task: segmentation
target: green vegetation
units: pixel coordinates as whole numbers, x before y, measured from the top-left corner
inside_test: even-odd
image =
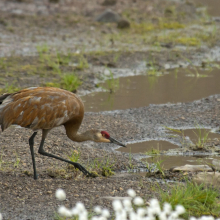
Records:
[[[20,88],[16,87],[15,84],[15,83],[10,84],[10,85],[7,83],[5,83],[5,88],[1,89],[0,90],[0,94],[2,93],[6,93],[6,92],[8,93],[12,93],[18,91],[19,91]]]
[[[197,124],[197,129],[198,133],[194,132],[194,133],[197,137],[197,140],[195,144],[195,147],[199,149],[204,148],[208,140],[208,136],[210,132],[211,131],[205,131],[204,128],[202,130]],[[204,130],[204,132],[201,131]]]
[[[159,147],[156,149],[152,147],[151,150],[150,150],[144,153],[147,155],[159,155],[160,153]]]
[[[89,170],[96,174],[108,177],[109,176],[114,175],[113,168],[113,167],[115,163],[113,160],[108,157],[105,156],[105,157],[101,159],[100,158],[96,158],[91,162],[93,163],[88,164],[87,167],[89,167]]]
[[[56,87],[60,88],[73,92],[77,91],[76,90],[82,83],[77,76],[74,73],[70,74],[63,75],[59,78],[61,78],[59,84],[56,79],[54,82],[51,82],[45,83],[46,86],[51,87]]]
[[[159,160],[157,156],[156,158],[156,155],[151,158],[152,160],[152,164],[148,163],[148,161],[147,160],[143,161],[145,162],[145,165],[148,170],[149,174],[156,173],[161,173],[163,178],[165,176],[164,169],[165,171],[164,166],[163,164],[162,164],[164,160]],[[152,165],[153,163],[153,167]]]
[[[163,175],[161,176],[165,176],[164,171],[164,165],[163,167],[162,162],[165,160],[157,160],[155,164],[157,169],[158,169],[159,173],[160,173]]]
[[[107,84],[106,89],[111,93],[112,93],[116,92],[119,87],[119,78],[114,78],[114,75],[111,70],[107,68],[108,69],[110,74],[107,76],[108,78],[106,81],[106,86]]]
[[[69,74],[62,76],[60,85],[61,87],[62,88],[67,90],[70,91],[74,92],[81,84],[81,82],[76,75],[72,74],[67,75]]]
[[[129,165],[127,166],[128,172],[131,172],[134,168],[134,166],[132,162],[133,157],[132,156],[131,149],[130,147],[129,156]]]
[[[0,89],[0,93],[9,92],[11,93],[20,90],[22,86],[17,84],[17,78],[35,77],[39,76],[46,79],[42,85],[58,87],[74,92],[82,83],[80,79],[78,78],[77,73],[84,70],[84,69],[88,68],[88,62],[82,53],[77,54],[73,53],[62,54],[59,52],[54,52],[47,44],[37,45],[38,57],[16,57],[0,58],[0,77],[4,76],[1,81],[5,81],[5,87]],[[48,82],[48,78],[54,78],[53,82]],[[13,82],[8,84],[8,81]]]
[[[210,132],[211,131],[207,131],[203,128],[201,128],[198,124],[196,127],[196,131],[198,132],[193,131],[193,132],[196,136],[196,143],[192,145],[189,145],[184,134],[184,130],[180,130],[171,128],[165,126],[165,128],[173,132],[173,133],[177,133],[181,135],[182,141],[182,145],[186,147],[189,147],[195,150],[199,150],[206,149],[206,145],[209,139],[208,140],[208,136]]]
[[[184,206],[186,210],[186,214],[183,215],[184,218],[188,218],[190,216],[196,216],[196,217],[204,215],[211,215],[215,217],[218,217],[220,212],[220,207],[219,194],[218,190],[211,188],[207,187],[204,185],[199,185],[195,184],[188,180],[185,184],[181,183],[179,183],[173,186],[166,192],[162,190],[160,190],[161,199],[161,203],[167,202],[171,204],[173,208],[174,207],[179,204]]]
[[[20,162],[20,158],[19,158],[17,153],[15,153],[16,157],[16,161],[14,163],[14,168],[18,168]]]
[[[75,163],[79,162],[81,155],[81,151],[80,150],[76,151],[78,150],[74,150],[71,155],[72,156],[68,156],[69,160]]]

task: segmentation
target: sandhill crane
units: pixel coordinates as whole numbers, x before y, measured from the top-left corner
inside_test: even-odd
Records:
[[[77,133],[84,116],[84,106],[82,100],[76,95],[68,91],[57,88],[49,87],[32,87],[10,94],[4,94],[0,96],[0,123],[2,131],[3,131],[11,125],[19,125],[26,128],[32,129],[34,132],[29,139],[29,143],[32,159],[34,174],[34,179],[37,179],[37,176],[34,153],[34,139],[38,130],[42,130],[42,137],[38,153],[50,157],[72,164],[86,175],[91,177],[91,174],[84,167],[79,164],[62,158],[44,151],[43,146],[48,133],[53,128],[64,124],[67,136],[73,141],[80,142],[91,140],[97,142],[114,143],[121,146],[126,147],[125,145],[116,140],[111,137],[108,132],[100,130],[89,130],[81,134]]]

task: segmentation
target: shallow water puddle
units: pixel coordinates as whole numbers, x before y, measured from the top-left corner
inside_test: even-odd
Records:
[[[122,109],[134,108],[146,106],[150,104],[158,104],[184,102],[189,102],[203,98],[212,95],[220,93],[219,80],[220,82],[220,70],[216,69],[212,71],[199,71],[199,75],[192,74],[192,70],[186,69],[180,69],[177,74],[174,70],[167,74],[160,76],[139,75],[137,76],[123,77],[116,79],[109,83],[109,82],[100,85],[110,91],[112,87],[115,92],[95,92],[82,97],[82,98],[85,103],[85,107],[86,111],[92,111],[92,112],[113,110]],[[190,78],[189,75],[193,75]]]
[[[153,140],[151,141],[141,142],[139,143],[129,144],[128,143],[127,148],[122,147],[117,150],[121,152],[134,153],[149,153],[162,151],[172,149],[178,148],[178,146],[171,143],[167,141],[159,141]]]
[[[197,6],[201,6],[199,5],[207,7],[207,9],[208,13],[212,16],[220,16],[220,1],[218,0],[193,0],[193,2],[195,2]]]
[[[186,138],[186,137],[190,137],[189,138],[194,144],[198,143],[199,139],[204,139],[206,136],[207,138],[206,142],[212,141],[216,140],[217,142],[220,138],[220,134],[211,132],[211,130],[209,129],[203,129],[197,128],[199,129],[191,129],[179,130],[179,132],[169,132],[171,137],[173,134],[183,136]]]
[[[213,159],[217,159],[220,160],[220,157],[214,156],[206,157],[208,156],[181,156],[183,155],[173,156],[159,155],[157,156],[144,159],[143,160],[143,161],[147,161],[149,163],[154,163],[161,162],[160,166],[164,168],[165,169],[169,169],[173,167],[182,166],[187,165],[185,164],[196,165],[207,165],[212,166]]]
[[[156,155],[164,151],[172,149],[178,149],[178,146],[167,141],[159,141],[154,140],[150,141],[146,141],[140,143],[128,144],[126,149],[122,147],[117,150],[121,152],[132,153],[144,153],[151,156],[150,158],[142,159],[142,161],[146,161],[149,163],[156,163],[161,162],[161,166],[165,169],[169,169],[175,166],[182,166],[187,164],[194,165],[205,165],[203,164],[211,165],[214,158],[220,159],[220,157],[203,155],[192,156],[174,155],[176,156],[160,155]],[[205,143],[213,145],[213,142],[219,142],[220,136],[218,133],[214,133],[210,132],[210,129],[202,129],[190,129],[182,130],[179,132],[169,132],[170,136],[175,135],[179,135],[185,138],[187,137],[195,144],[197,144],[200,138],[200,140],[207,136]]]

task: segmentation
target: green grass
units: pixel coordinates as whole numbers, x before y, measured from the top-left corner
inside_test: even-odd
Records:
[[[161,203],[167,202],[171,204],[173,208],[177,205],[179,204],[184,206],[186,210],[186,212],[183,216],[184,218],[188,218],[190,216],[194,216],[198,217],[204,215],[211,215],[215,217],[219,217],[220,209],[220,203],[219,199],[218,199],[220,195],[218,190],[211,188],[209,188],[202,184],[203,185],[198,185],[191,182],[192,181],[187,181],[186,184],[180,183],[171,188],[169,191],[165,192],[162,189],[160,193],[161,197]]]
[[[0,94],[5,93],[12,93],[20,90],[21,89],[17,87],[16,88],[15,83],[9,84],[10,83],[6,83],[4,88],[0,89]]]
[[[132,162],[133,157],[131,152],[131,148],[130,146],[129,157],[129,165],[127,166],[128,172],[131,172],[135,167]]]
[[[72,156],[68,156],[69,160],[75,163],[79,162],[81,155],[81,151],[79,150],[80,151],[74,150],[71,155]]]
[[[87,69],[89,66],[87,59],[81,54],[78,56],[78,64],[76,65],[76,69],[80,70]]]
[[[89,164],[88,165],[89,170],[95,174],[101,175],[107,177],[113,175],[114,175],[113,168],[113,167],[115,163],[113,160],[108,157],[104,157],[103,159],[95,158],[93,162]]]
[[[82,83],[79,79],[75,74],[67,74],[61,77],[61,82],[60,84],[61,88],[62,88],[69,91],[73,92],[76,91],[76,90]]]
[[[20,162],[20,158],[19,158],[17,153],[15,153],[16,157],[16,161],[14,163],[14,168],[18,168]]]
[[[205,129],[200,129],[202,128],[197,125],[197,132],[198,133],[194,132],[195,136],[196,134],[197,140],[195,144],[195,146],[199,149],[204,148],[206,144],[208,141],[208,136],[210,132],[211,131],[205,131],[203,132],[201,131]]]
[[[107,68],[109,71],[110,75],[109,75],[107,80],[106,81],[106,85],[107,85],[105,89],[106,89],[111,93],[113,93],[117,91],[119,87],[119,78],[114,78],[114,75],[111,70]]]
[[[144,153],[147,155],[159,155],[160,153],[159,147],[158,149],[156,149],[152,147],[151,150],[150,150]]]

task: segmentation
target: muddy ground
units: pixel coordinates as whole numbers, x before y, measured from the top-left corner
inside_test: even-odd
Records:
[[[55,3],[51,1],[37,1],[27,0],[13,1],[1,0],[0,5],[0,75],[2,91],[14,91],[23,87],[44,85],[48,83],[57,83],[61,77],[56,73],[57,69],[66,72],[74,71],[83,83],[77,90],[78,94],[92,91],[98,88],[97,80],[102,81],[106,78],[102,68],[135,68],[142,61],[146,61],[146,67],[152,67],[152,62],[157,71],[163,71],[174,64],[176,68],[194,64],[205,67],[219,59],[216,52],[219,45],[219,24],[218,19],[214,19],[192,2],[148,1],[134,0],[118,1],[116,5],[107,6],[101,1],[59,1]],[[99,176],[95,178],[86,178],[79,172],[59,161],[41,156],[37,152],[40,141],[40,131],[35,140],[36,163],[39,176],[38,180],[33,180],[32,164],[28,141],[32,131],[12,126],[0,134],[0,211],[5,219],[55,219],[57,207],[62,203],[55,201],[55,189],[62,188],[67,192],[67,200],[63,203],[71,208],[77,201],[82,201],[90,211],[95,204],[111,208],[111,197],[120,196],[126,196],[127,189],[132,188],[147,201],[153,197],[159,198],[159,188],[167,192],[169,186],[161,180],[161,175],[151,177],[127,172],[132,169],[147,168],[136,158],[129,158],[128,154],[115,151],[116,147],[109,144],[81,143],[72,143],[66,136],[63,127],[56,128],[49,133],[44,150],[66,158],[74,152],[81,155],[79,161],[90,171],[95,171]],[[215,128],[220,125],[220,95],[216,95],[189,103],[155,105],[134,109],[95,113],[87,112],[80,131],[92,128],[101,128],[108,131],[112,136],[125,143],[144,140],[148,138],[155,139],[166,134],[162,126],[177,127],[194,127],[196,122],[203,127]],[[100,24],[94,21],[95,17],[108,8],[117,12],[124,18],[130,21],[131,28],[127,30],[121,30],[117,28],[117,24]],[[72,54],[67,64],[60,62],[58,67],[53,65],[58,63],[53,57],[57,50],[65,56],[68,52]],[[52,64],[41,60],[37,48],[43,51],[45,43],[49,48],[44,57],[49,58]],[[110,177],[103,176],[103,167],[112,164],[111,169],[117,174]],[[78,62],[78,53],[86,59],[89,65],[76,68],[74,64]],[[166,178],[179,181],[183,180],[182,174],[167,172]],[[97,168],[97,159],[101,164],[101,168]],[[148,23],[147,27],[141,23]],[[219,147],[217,142],[215,151]]]

